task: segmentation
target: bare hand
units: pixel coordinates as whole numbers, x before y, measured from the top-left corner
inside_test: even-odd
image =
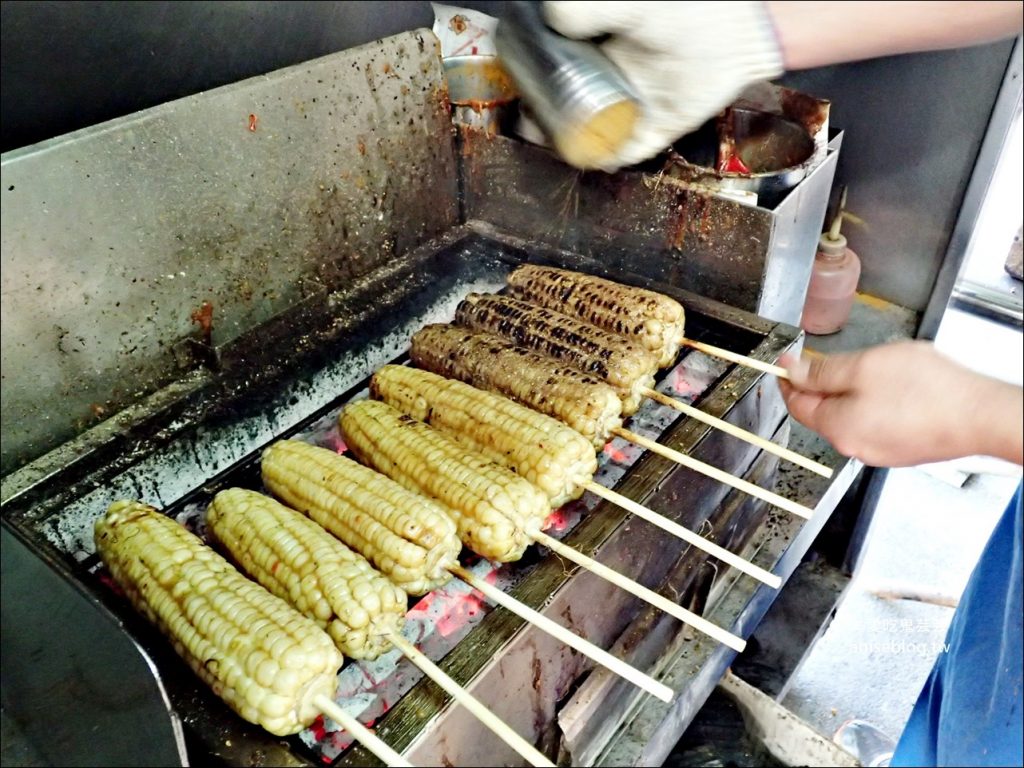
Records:
[[[838,452],[874,466],[907,466],[977,454],[994,455],[1021,464],[1022,397],[1020,388],[980,376],[938,353],[929,342],[899,342],[848,354],[810,359],[784,359],[780,362],[788,368],[792,380],[779,382],[783,397],[793,417],[829,440]]]

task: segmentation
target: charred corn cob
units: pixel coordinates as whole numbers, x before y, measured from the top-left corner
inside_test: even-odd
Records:
[[[249,576],[325,629],[345,656],[358,659],[374,659],[392,646],[387,634],[401,631],[407,606],[406,594],[372,567],[367,561],[310,519],[262,494],[233,487],[218,493],[206,513],[206,520],[214,537]]]
[[[541,489],[548,497],[550,506],[556,507],[583,494],[581,481],[589,480],[597,469],[597,462],[593,447],[583,436],[555,419],[520,405],[503,396],[483,391],[462,382],[406,366],[388,365],[377,371],[371,381],[371,395],[410,416],[443,431],[464,446],[514,471]]]
[[[203,680],[239,715],[278,736],[295,733],[312,723],[319,713],[312,701],[319,695],[332,696],[336,687],[336,674],[344,659],[328,635],[312,621],[243,576],[225,560],[179,524],[139,501],[116,501],[94,527],[97,552],[117,583],[121,586],[137,610],[170,638],[176,651]]]
[[[551,511],[546,496],[525,479],[475,453],[466,450],[444,434],[382,402],[366,400],[350,404],[342,412],[340,422],[347,444],[363,462],[379,470],[410,490],[432,497],[449,510],[464,544],[486,558],[505,562],[518,559],[530,542],[528,532],[543,522]]]
[[[669,297],[650,290],[632,287],[578,272],[527,264],[514,270],[508,279],[511,295],[517,299],[563,313],[634,340],[659,358],[659,367],[669,367],[675,360],[684,337],[685,314],[682,305]]]
[[[287,440],[272,444],[262,456],[262,477],[266,488],[289,506],[307,515],[368,560],[395,584],[411,594],[424,594],[446,583],[451,577],[447,567],[455,563],[461,547],[455,525],[441,506],[419,494],[411,493],[383,475],[331,451],[297,441]]]
[[[610,440],[611,430],[622,425],[621,403],[614,389],[596,378],[492,334],[472,331],[452,325],[427,325],[413,336],[410,355],[416,366],[451,379],[457,379],[480,389],[498,393],[558,420],[580,433],[597,449]]]
[[[622,401],[622,414],[628,417],[638,409],[647,388],[653,387],[658,360],[655,355],[624,337],[608,332],[572,317],[508,297],[488,294],[471,294],[457,306],[455,322],[470,329],[495,333],[523,346],[592,374],[614,387]]]

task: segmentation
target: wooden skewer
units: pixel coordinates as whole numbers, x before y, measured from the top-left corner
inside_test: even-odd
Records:
[[[396,752],[355,718],[347,713],[331,699],[323,694],[318,694],[313,700],[313,704],[324,714],[334,720],[340,725],[358,742],[387,765],[397,768],[413,768],[412,764]]]
[[[728,473],[624,428],[613,428],[612,433],[644,447],[677,463],[758,498],[804,519],[811,519],[813,510]]]
[[[580,483],[583,488],[649,522],[731,566],[776,589],[781,586],[781,578],[735,554],[677,523],[624,496],[593,481],[585,481]]]
[[[427,676],[438,685],[532,765],[548,768],[554,768],[554,764],[478,700],[458,684],[398,632],[388,632],[384,636]]]
[[[710,355],[717,357],[789,380],[789,375],[785,368],[765,362],[718,347],[689,339],[683,339],[682,344]]]
[[[561,556],[638,597],[738,652],[742,652],[746,644],[743,639],[723,629],[718,626],[604,565],[538,530],[533,530],[528,533],[536,542],[542,544]]]
[[[827,478],[831,478],[834,472],[831,468],[766,439],[752,432],[743,429],[648,387],[643,394],[650,399],[679,411],[702,422],[754,445],[765,451],[798,465]]]
[[[452,573],[483,594],[490,601],[501,606],[606,668],[631,682],[650,694],[667,703],[672,701],[674,693],[671,688],[614,656],[512,597],[459,565],[448,568]]]

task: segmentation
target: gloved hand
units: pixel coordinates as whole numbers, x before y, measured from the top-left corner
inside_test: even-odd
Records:
[[[747,85],[777,76],[783,72],[782,55],[767,8],[763,2],[578,2],[562,0],[544,2],[545,19],[552,28],[569,38],[586,39],[611,34],[601,48],[639,93],[643,112],[633,137],[606,170],[635,164],[660,153],[681,136],[693,131],[730,104]]]

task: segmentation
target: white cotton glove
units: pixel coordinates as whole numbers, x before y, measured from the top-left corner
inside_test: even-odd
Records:
[[[581,2],[558,0],[543,3],[547,23],[564,36],[583,40],[608,34],[612,36],[600,47],[637,91],[642,111],[635,133],[605,170],[636,164],[663,151],[678,138],[693,131],[732,102],[750,84],[778,76],[784,71],[782,54],[768,10],[763,2]]]

